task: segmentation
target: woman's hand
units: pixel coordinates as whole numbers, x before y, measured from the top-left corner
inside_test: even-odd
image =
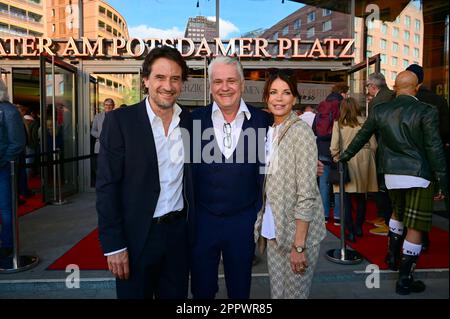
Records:
[[[293,248],[291,249],[290,258],[290,262],[291,268],[294,274],[304,274],[306,270],[307,267],[308,269],[308,261],[307,263],[305,252],[299,253]]]

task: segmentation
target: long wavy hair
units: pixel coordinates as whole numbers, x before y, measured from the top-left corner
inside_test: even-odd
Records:
[[[349,126],[353,128],[361,125],[357,118],[362,115],[359,106],[357,102],[354,98],[350,97],[342,100],[340,104],[340,116],[338,121],[339,121],[340,126]]]

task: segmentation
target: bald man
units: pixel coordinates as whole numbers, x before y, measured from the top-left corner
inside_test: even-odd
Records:
[[[380,174],[384,174],[386,186],[392,201],[393,214],[389,222],[389,230],[388,253],[385,260],[391,270],[399,270],[399,278],[396,284],[396,293],[404,295],[414,292],[421,292],[425,290],[425,284],[420,281],[415,281],[412,275],[422,248],[421,241],[421,232],[430,231],[433,206],[433,188],[431,181],[436,180],[440,188],[440,196],[448,196],[446,163],[441,140],[438,129],[439,125],[437,109],[433,106],[419,101],[415,96],[419,87],[417,77],[412,71],[402,71],[396,78],[394,88],[397,97],[391,101],[374,106],[366,122],[339,159],[346,162],[355,155],[369,140],[372,135],[377,132],[381,137],[378,147],[380,154],[377,170]],[[405,240],[403,234],[406,226],[407,232]]]

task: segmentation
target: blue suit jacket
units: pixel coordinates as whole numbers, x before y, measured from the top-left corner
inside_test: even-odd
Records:
[[[98,156],[98,168],[96,181],[98,222],[100,242],[105,253],[112,252],[127,247],[131,260],[136,260],[141,253],[151,226],[160,191],[160,185],[157,156],[154,138],[146,110],[145,99],[139,103],[128,107],[118,109],[107,113],[100,138],[100,152]],[[185,163],[183,174],[183,194],[187,205],[188,221],[193,220],[193,191],[190,164]],[[189,112],[183,109],[180,118],[180,127],[192,131],[192,120]],[[184,134],[185,130],[182,130],[185,151],[189,149],[190,134]]]

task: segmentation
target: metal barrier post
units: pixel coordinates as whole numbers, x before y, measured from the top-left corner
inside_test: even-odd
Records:
[[[340,235],[341,249],[332,249],[326,252],[326,257],[327,259],[333,262],[341,264],[357,264],[361,262],[362,258],[360,254],[354,250],[350,250],[346,248],[345,237],[345,212],[344,193],[345,189],[344,178],[344,172],[343,163],[339,161],[338,165],[339,175],[339,179],[340,213],[340,219],[341,223],[340,228]]]
[[[13,246],[13,252],[11,256],[8,256],[0,260],[0,273],[14,273],[30,269],[34,267],[38,264],[39,260],[38,256],[25,256],[19,254],[19,227],[17,215],[18,207],[17,182],[18,176],[17,161],[10,161],[11,169],[11,196],[12,224]]]
[[[62,197],[61,173],[61,165],[60,160],[61,156],[60,155],[61,151],[58,147],[58,149],[56,149],[56,159],[57,163],[56,164],[56,171],[55,169],[52,171],[56,172],[56,177],[57,187],[54,186],[54,200],[50,203],[53,205],[63,205],[67,203],[67,201],[63,200]],[[55,177],[53,180],[54,180],[55,183]],[[58,196],[57,198],[56,200],[56,196]],[[57,193],[56,191],[57,188]]]

